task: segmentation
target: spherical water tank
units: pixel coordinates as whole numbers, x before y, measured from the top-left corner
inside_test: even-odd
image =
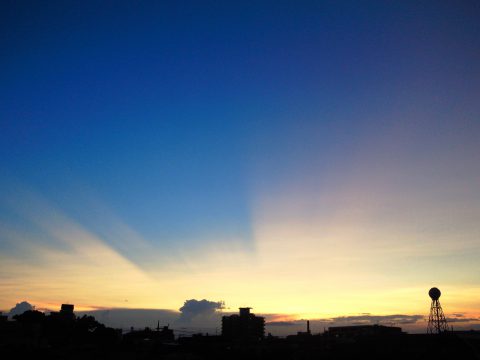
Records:
[[[441,291],[438,288],[434,287],[429,290],[429,293],[428,293],[432,300],[437,300],[439,299],[441,295]]]

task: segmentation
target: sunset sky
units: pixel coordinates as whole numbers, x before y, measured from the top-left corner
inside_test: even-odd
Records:
[[[448,317],[476,320],[480,315],[480,10],[479,1],[279,1],[4,1],[0,2],[0,307],[5,312],[22,300],[42,309],[54,309],[67,301],[80,310],[120,308],[177,310],[189,299],[224,301],[227,312],[250,305],[256,313],[271,314],[271,320],[327,319],[345,316],[427,315],[429,310],[428,288],[436,286],[442,290],[441,302]]]

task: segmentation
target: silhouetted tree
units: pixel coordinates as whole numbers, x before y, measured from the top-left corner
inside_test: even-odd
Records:
[[[27,324],[42,323],[45,319],[45,314],[42,312],[35,310],[29,310],[27,311],[26,311],[22,314],[18,314],[13,316],[13,319],[23,324]]]
[[[76,329],[80,331],[93,331],[98,327],[103,325],[96,321],[96,319],[92,316],[83,315],[82,317],[77,318],[76,323]]]

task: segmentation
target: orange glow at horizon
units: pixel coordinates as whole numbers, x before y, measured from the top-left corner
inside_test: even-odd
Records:
[[[0,234],[22,250],[12,256],[0,254],[1,290],[4,295],[0,307],[7,310],[17,302],[26,300],[40,308],[51,309],[52,304],[73,303],[78,311],[106,308],[178,309],[186,299],[224,300],[230,309],[252,305],[255,313],[270,314],[277,319],[320,319],[367,313],[379,315],[400,314],[429,314],[428,288],[439,286],[443,293],[441,301],[447,314],[461,313],[468,317],[478,317],[480,306],[480,287],[475,276],[476,263],[471,259],[478,250],[477,240],[467,233],[470,225],[466,223],[463,232],[448,230],[431,234],[417,231],[419,224],[413,218],[427,210],[414,198],[406,199],[398,194],[395,207],[384,209],[378,199],[392,190],[375,185],[378,180],[372,173],[366,181],[335,183],[320,192],[313,184],[293,184],[269,193],[259,192],[253,205],[253,228],[255,241],[252,248],[246,248],[240,239],[225,239],[213,234],[210,240],[197,247],[171,249],[174,253],[167,253],[146,242],[125,224],[115,223],[115,229],[131,237],[124,240],[127,252],[141,254],[158,254],[158,264],[143,267],[128,258],[114,246],[79,224],[38,196],[30,193],[16,203],[17,210],[48,235],[48,241],[37,241],[34,234],[3,226]],[[440,208],[423,218],[421,227],[437,227],[436,217],[443,218]],[[445,259],[456,257],[455,266],[449,266]],[[416,213],[411,214],[404,210],[411,207]]]

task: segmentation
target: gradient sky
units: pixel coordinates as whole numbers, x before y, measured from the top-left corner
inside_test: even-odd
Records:
[[[223,1],[47,1],[1,1],[0,14],[0,308],[7,309],[23,299],[46,309],[68,301],[80,307],[178,309],[186,299],[224,300],[228,309],[250,305],[259,313],[285,314],[285,318],[320,318],[360,314],[426,314],[429,309],[428,288],[436,285],[443,291],[442,302],[447,313],[480,316],[480,52],[480,4],[476,1]]]

